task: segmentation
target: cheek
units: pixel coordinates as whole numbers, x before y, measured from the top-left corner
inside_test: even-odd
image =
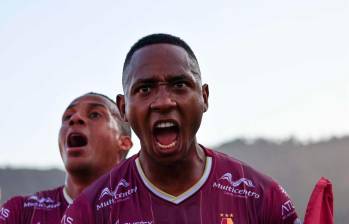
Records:
[[[62,151],[64,147],[64,141],[66,134],[66,128],[62,127],[61,128],[58,135],[58,139],[60,151]]]
[[[136,136],[140,139],[140,138],[144,138],[147,132],[145,131],[146,129],[146,122],[144,117],[143,116],[139,116],[139,114],[130,114],[129,119],[128,121],[130,125]]]
[[[141,126],[137,123],[139,123],[145,120],[146,118],[146,107],[145,103],[143,103],[139,102],[141,103],[129,104],[129,105],[126,109],[126,117],[131,126],[135,128],[135,126]]]

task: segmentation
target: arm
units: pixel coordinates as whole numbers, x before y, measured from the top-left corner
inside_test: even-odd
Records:
[[[11,224],[22,223],[24,222],[23,218],[24,214],[24,209],[23,205],[24,201],[23,197],[19,196],[12,198],[3,204],[0,208],[0,224]]]
[[[265,201],[263,204],[263,212],[262,217],[263,223],[282,224],[301,224],[301,222],[297,215],[294,204],[284,189],[278,184],[274,182],[266,193],[265,197]]]

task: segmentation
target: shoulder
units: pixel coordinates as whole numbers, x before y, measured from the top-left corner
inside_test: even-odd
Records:
[[[61,205],[61,201],[59,195],[63,187],[59,187],[54,189],[37,192],[33,194],[25,196],[16,196],[12,198],[5,202],[1,208],[0,216],[0,220],[5,220],[11,223],[14,221],[14,223],[20,223],[23,217],[30,216],[35,208],[41,208],[46,209],[58,207]]]
[[[254,182],[254,185],[261,185],[265,190],[265,187],[272,187],[276,182],[272,178],[258,170],[254,168],[248,164],[233,157],[224,153],[216,151],[209,149],[207,149],[209,156],[212,156],[213,160],[213,164],[215,171],[217,174],[221,173],[222,175],[227,174],[229,177],[229,173],[232,177],[239,178],[246,178]]]
[[[40,191],[35,193],[35,194],[28,196],[27,195],[28,200],[30,198],[40,197],[38,198],[49,198],[53,199],[60,198],[63,194],[63,186],[61,186],[51,189]]]
[[[97,180],[93,183],[78,196],[74,201],[72,205],[68,207],[62,220],[62,223],[78,223],[76,224],[85,223],[90,223],[91,220],[93,220],[99,210],[103,208],[107,208],[116,202],[118,188],[122,187],[126,187],[130,186],[131,180],[135,175],[135,161],[137,154],[116,166],[108,173],[104,175]],[[127,179],[128,181],[124,180]]]
[[[21,195],[15,196],[11,198],[3,204],[2,208],[11,208],[22,209],[28,207],[32,207],[37,204],[44,203],[51,203],[61,194],[62,190],[62,186],[57,188],[48,190],[41,191],[28,195],[25,196]]]
[[[293,223],[297,218],[295,207],[289,196],[281,185],[277,183],[274,179],[264,174],[258,170],[241,161],[223,153],[208,149],[207,151],[207,155],[212,157],[213,163],[213,172],[215,180],[213,187],[228,191],[233,194],[237,194],[241,197],[256,199],[261,202],[259,205],[259,211],[261,212],[263,219],[268,223]]]
[[[61,186],[56,188],[42,191],[36,193],[25,197],[24,206],[29,208],[31,207],[47,209],[50,209],[58,207],[63,203],[66,203],[63,196],[63,186]]]
[[[23,208],[23,204],[25,200],[25,197],[23,196],[14,196],[5,202],[1,207],[0,220],[3,215],[4,210],[13,210],[11,209],[21,210]],[[7,211],[6,213],[8,213]]]
[[[18,216],[22,214],[23,212],[23,205],[25,198],[22,196],[15,196],[4,203],[0,208],[0,223],[17,223],[15,222],[22,220]]]

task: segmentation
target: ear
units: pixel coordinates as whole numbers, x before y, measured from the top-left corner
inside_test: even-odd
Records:
[[[208,109],[208,105],[209,89],[208,84],[204,84],[202,87],[202,94],[204,101],[204,111],[205,113]]]
[[[127,117],[126,119],[125,106],[125,96],[121,94],[118,94],[116,98],[116,103],[120,113],[121,117],[124,120],[122,121],[128,122]]]
[[[124,151],[125,155],[127,154],[127,153],[133,145],[132,141],[130,136],[125,135],[121,135],[119,139],[119,146],[122,151]]]

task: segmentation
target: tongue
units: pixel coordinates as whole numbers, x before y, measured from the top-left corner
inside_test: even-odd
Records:
[[[156,140],[161,144],[164,145],[168,145],[175,141],[177,137],[177,132],[173,130],[161,130],[163,131],[158,131],[155,135]]]

